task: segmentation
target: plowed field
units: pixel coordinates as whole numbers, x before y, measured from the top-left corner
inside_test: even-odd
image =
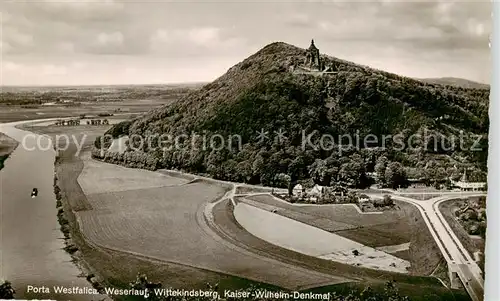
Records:
[[[344,282],[344,278],[320,273],[255,254],[224,241],[204,223],[203,210],[207,203],[219,199],[225,194],[226,190],[221,186],[202,181],[188,182],[154,172],[125,168],[109,164],[87,160],[84,172],[79,176],[79,181],[93,209],[77,212],[81,230],[88,241],[100,247],[157,260],[176,263],[241,277],[290,289],[306,288]],[[120,183],[112,177],[113,174],[121,179]],[[139,185],[147,187],[138,189]],[[94,176],[99,172],[99,177]],[[152,187],[162,185],[164,187]]]

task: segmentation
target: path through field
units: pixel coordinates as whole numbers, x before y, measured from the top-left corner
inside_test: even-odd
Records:
[[[92,210],[77,212],[81,229],[86,238],[95,245],[152,259],[177,263],[223,273],[272,284],[289,289],[301,289],[349,281],[349,279],[316,272],[251,253],[228,243],[221,243],[221,239],[208,227],[203,218],[203,210],[207,204],[221,198],[227,192],[224,188],[201,181],[193,182],[149,171],[130,169],[115,165],[95,161],[85,158],[84,169],[78,180],[92,206]]]

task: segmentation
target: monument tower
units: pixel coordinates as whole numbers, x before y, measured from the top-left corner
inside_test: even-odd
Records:
[[[314,41],[315,40],[311,40],[311,44],[309,47],[306,52],[306,56],[304,64],[306,68],[307,67],[311,69],[321,71],[322,67],[322,63],[320,57],[319,49],[315,46]]]

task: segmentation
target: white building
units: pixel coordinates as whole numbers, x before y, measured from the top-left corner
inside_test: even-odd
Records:
[[[317,184],[307,193],[310,195],[316,197],[321,197],[323,194],[325,190],[325,187]]]
[[[467,178],[466,171],[465,169],[463,176],[459,181],[452,181],[452,185],[457,188],[458,188],[462,191],[480,191],[485,190],[487,182],[469,182]]]
[[[364,195],[360,195],[359,198],[359,202],[361,203],[370,201],[370,197],[366,195],[362,194]]]
[[[292,191],[292,195],[295,196],[299,197],[303,195],[304,190],[303,186],[300,184],[296,184],[298,185],[295,185]]]

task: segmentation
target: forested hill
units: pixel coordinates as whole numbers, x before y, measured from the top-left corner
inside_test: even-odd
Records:
[[[136,134],[145,135],[156,134],[189,135],[193,133],[209,135],[218,134],[224,136],[241,135],[243,149],[202,150],[188,145],[161,155],[157,152],[149,154],[157,157],[155,167],[180,168],[195,172],[208,173],[217,178],[273,184],[277,174],[297,179],[310,179],[324,183],[329,181],[330,176],[317,175],[316,165],[320,165],[331,174],[335,173],[355,187],[362,185],[363,179],[351,179],[374,169],[377,160],[383,158],[396,162],[408,170],[424,170],[423,164],[434,170],[442,167],[446,173],[456,175],[463,166],[479,170],[485,168],[487,151],[476,153],[462,150],[428,149],[396,151],[390,142],[380,149],[381,137],[387,135],[403,134],[404,140],[412,133],[421,133],[426,130],[447,135],[458,134],[462,131],[468,134],[486,134],[488,129],[488,109],[489,89],[472,89],[428,83],[378,70],[329,56],[322,56],[326,66],[330,66],[334,73],[320,75],[292,73],[291,67],[303,64],[306,50],[284,43],[279,42],[270,44],[230,69],[215,81],[187,95],[174,104],[154,110],[128,124],[122,124],[109,131],[115,135],[124,134]],[[321,134],[336,137],[347,134],[358,135],[362,141],[367,134],[379,136],[379,143],[372,143],[369,148],[356,148],[339,153],[337,149],[303,149],[303,134],[319,133],[310,140],[315,144],[319,139]],[[257,133],[263,130],[270,133],[271,139],[258,140]],[[286,131],[286,139],[276,140],[273,132],[281,130]],[[486,137],[481,142],[486,145]]]
[[[490,89],[490,86],[486,84],[460,78],[446,77],[442,77],[444,78],[432,78],[418,79],[424,82],[444,85],[448,85],[453,86],[466,88],[485,89]]]

